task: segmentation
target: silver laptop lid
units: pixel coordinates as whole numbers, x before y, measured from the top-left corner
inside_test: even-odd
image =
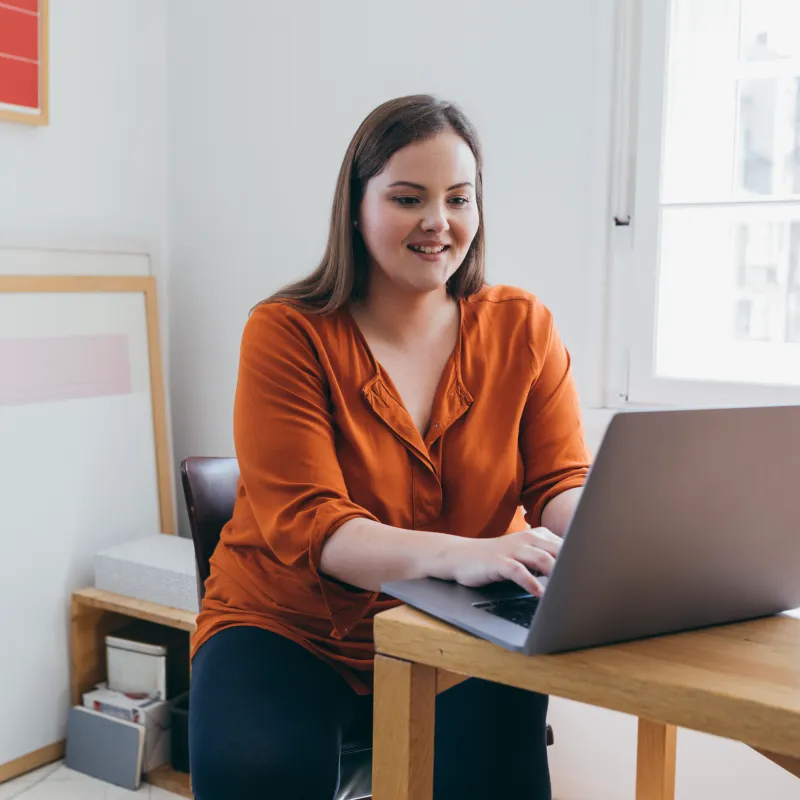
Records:
[[[800,606],[800,406],[627,412],[614,416],[601,445],[525,647],[528,652],[553,652],[764,615]]]

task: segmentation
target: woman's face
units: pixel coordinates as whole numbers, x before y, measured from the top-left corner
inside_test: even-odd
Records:
[[[464,140],[454,132],[444,132],[430,139],[410,145],[398,151],[391,157],[383,171],[368,182],[361,206],[358,224],[369,254],[371,271],[379,270],[387,281],[402,291],[429,292],[442,289],[464,260],[479,226],[479,215],[475,196],[476,162],[471,150]]]

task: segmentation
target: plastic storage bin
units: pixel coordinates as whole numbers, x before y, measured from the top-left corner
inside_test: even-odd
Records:
[[[171,743],[171,764],[173,769],[185,773],[190,773],[189,754],[189,692],[178,697],[172,710]]]

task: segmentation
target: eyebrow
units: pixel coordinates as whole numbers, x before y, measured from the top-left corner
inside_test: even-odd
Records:
[[[400,186],[405,186],[423,191],[427,191],[426,187],[423,185],[407,181],[397,181],[389,185],[389,188]],[[473,182],[465,181],[448,187],[447,191],[450,191],[468,186],[474,188]]]

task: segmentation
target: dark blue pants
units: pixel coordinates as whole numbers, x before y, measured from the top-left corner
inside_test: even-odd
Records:
[[[193,662],[190,704],[190,753],[193,789],[198,800],[332,800],[338,786],[341,732],[362,714],[372,715],[372,696],[358,696],[336,672],[310,652],[281,636],[251,627],[228,628],[212,637],[197,653]],[[546,723],[547,697],[472,678],[436,697],[434,799],[442,800],[551,800],[546,747]]]

